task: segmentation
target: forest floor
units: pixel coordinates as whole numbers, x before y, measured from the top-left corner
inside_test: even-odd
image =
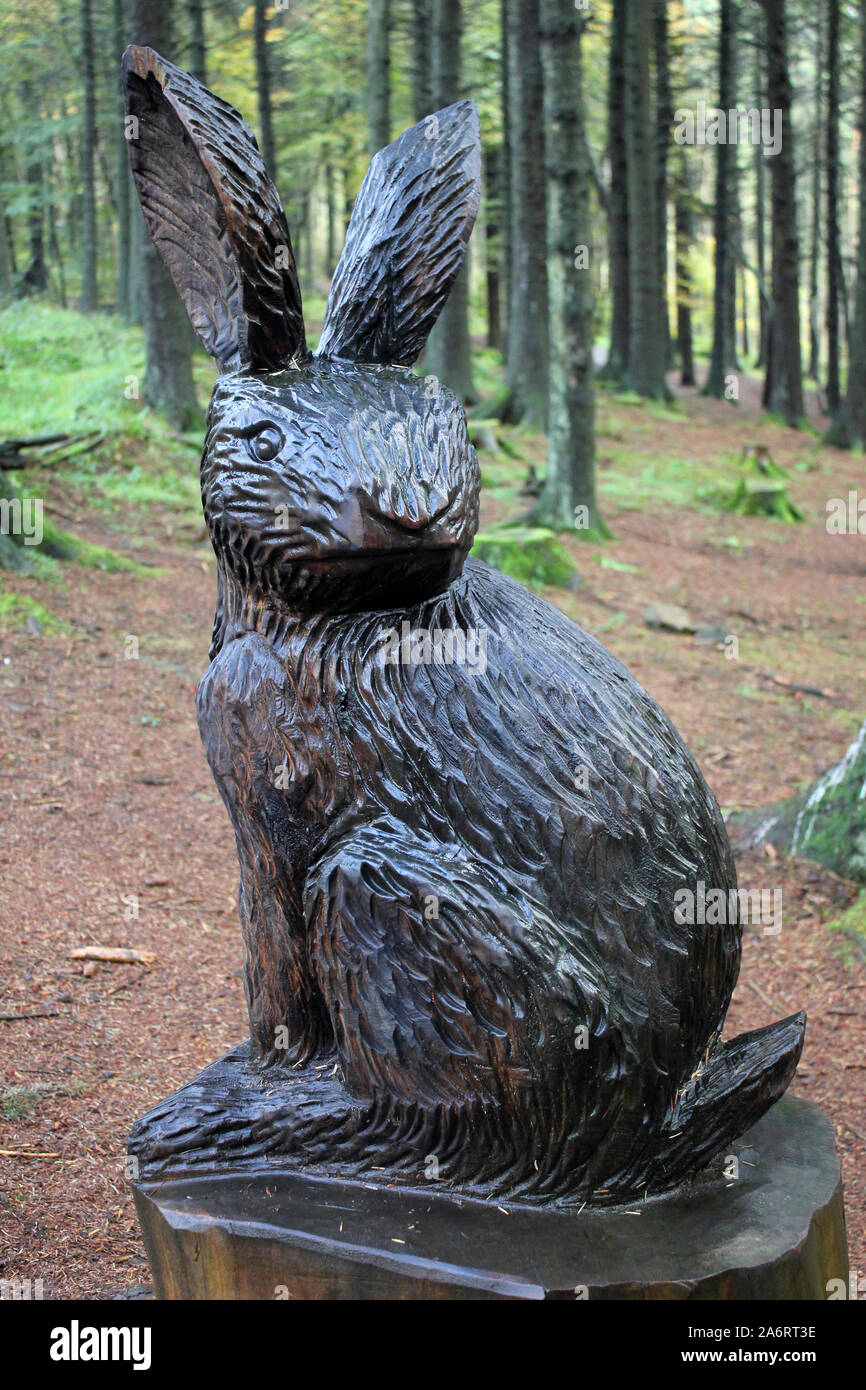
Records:
[[[124,1143],[134,1119],[246,1036],[233,836],[201,751],[194,715],[194,688],[206,664],[215,585],[213,556],[198,524],[157,500],[94,511],[93,497],[57,472],[43,475],[47,511],[82,536],[130,553],[145,569],[115,574],[69,566],[63,583],[3,576],[3,586],[41,604],[54,620],[0,629],[0,771],[5,818],[0,853],[0,1278],[42,1278],[46,1297],[109,1297],[149,1278],[125,1172]],[[684,392],[672,408],[646,408],[606,394],[599,399],[599,496],[615,539],[603,547],[568,539],[583,582],[547,595],[619,656],[674,718],[725,809],[763,805],[785,796],[841,758],[866,714],[866,539],[826,533],[826,500],[866,486],[864,459],[823,448],[816,436],[760,419],[754,381],[737,409]],[[833,1124],[844,1171],[852,1267],[866,1272],[866,941],[830,927],[856,895],[855,886],[803,861],[753,854],[739,857],[740,884],[783,891],[783,929],[777,936],[746,929],[742,971],[729,1016],[730,1032],[756,1028],[803,1007],[809,1016],[805,1053],[791,1092],[821,1104]],[[744,445],[759,442],[791,471],[790,494],[807,515],[805,525],[733,516],[710,505],[700,488],[732,469]],[[524,462],[485,454],[484,525],[516,513],[526,458],[543,458],[542,442],[513,433]],[[647,627],[643,611],[653,600],[684,604],[698,623],[718,625],[738,640],[738,651]],[[155,954],[152,964],[83,966],[70,952],[91,944],[134,947]],[[825,694],[802,694],[780,681],[816,687]]]

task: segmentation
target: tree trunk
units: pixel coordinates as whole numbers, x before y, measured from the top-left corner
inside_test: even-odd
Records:
[[[116,93],[114,108],[117,133],[115,137],[115,172],[117,211],[117,272],[115,302],[116,312],[127,320],[130,316],[130,212],[133,189],[124,126],[124,106],[119,66],[124,46],[124,0],[113,0],[112,60],[115,73],[114,86]]]
[[[43,223],[43,176],[41,156],[36,141],[31,137],[25,145],[25,181],[28,195],[27,212],[29,255],[28,264],[22,277],[21,288],[25,293],[42,293],[48,288],[48,278],[45,257]],[[39,110],[29,81],[22,82],[22,104],[32,127],[39,121]]]
[[[509,230],[511,253],[506,378],[511,394],[508,413],[511,419],[523,418],[533,428],[545,428],[548,393],[548,324],[546,262],[546,226],[543,123],[540,117],[543,104],[543,85],[538,30],[539,0],[508,0],[505,5],[508,55],[508,96],[509,112],[511,224]]]
[[[412,0],[412,100],[414,119],[417,123],[434,110],[430,56],[432,13],[432,0]]]
[[[187,63],[188,70],[202,83],[206,83],[206,51],[203,0],[187,0],[187,11],[189,27],[189,57]]]
[[[95,159],[96,135],[94,46],[91,0],[80,0],[82,94],[81,163],[82,213],[82,277],[79,307],[83,312],[94,312],[98,304],[96,207],[95,188]]]
[[[861,54],[860,59],[860,93],[858,170],[859,178],[859,216],[855,305],[850,337],[849,366],[845,398],[827,435],[828,441],[838,446],[862,449],[866,446],[866,0],[861,0],[860,11]]]
[[[759,285],[759,346],[755,366],[761,368],[766,366],[769,341],[769,306],[766,290],[766,248],[765,215],[766,158],[761,143],[756,143],[754,147],[755,169],[755,239],[756,257]],[[763,30],[755,47],[754,79],[755,83],[754,97],[756,106],[761,110],[766,104],[762,55],[765,45],[766,23],[765,16],[760,16],[763,21]]]
[[[141,288],[140,310],[145,331],[147,365],[142,395],[148,403],[164,412],[175,429],[187,429],[199,421],[200,414],[195,395],[191,363],[191,336],[186,310],[163,263],[143,226],[143,219],[139,213],[137,219],[140,241]],[[171,61],[173,53],[171,10],[168,0],[131,0],[130,41],[152,47]]]
[[[335,173],[333,164],[329,162],[326,166],[325,172],[326,206],[327,221],[326,226],[326,276],[329,280],[333,275],[336,263],[336,206]]]
[[[485,249],[487,304],[487,346],[496,349],[502,349],[501,296],[501,188],[500,169],[502,158],[502,147],[488,147],[484,150],[485,195]]]
[[[670,367],[672,350],[668,309],[668,279],[667,256],[668,230],[668,156],[674,115],[671,95],[667,0],[653,0],[652,16],[656,70],[656,178],[658,263],[662,300],[662,327],[664,339],[666,365]]]
[[[840,403],[839,338],[840,276],[841,257],[838,210],[839,192],[839,110],[840,92],[839,69],[839,35],[840,13],[839,0],[828,0],[828,48],[827,53],[828,87],[826,141],[827,211],[827,411],[835,416]]]
[[[694,239],[694,220],[688,158],[684,150],[679,153],[675,208],[676,226],[676,284],[677,306],[677,345],[681,371],[681,385],[696,386],[691,313],[692,291],[691,251]]]
[[[468,321],[469,275],[469,258],[468,254],[438,320],[429,336],[425,358],[425,367],[454,391],[466,405],[476,400],[472,379]],[[434,108],[439,109],[461,98],[461,38],[462,20],[460,0],[434,0],[432,14],[433,94]]]
[[[500,100],[503,134],[503,140],[499,170],[501,182],[502,198],[500,221],[502,230],[501,235],[505,322],[503,326],[503,344],[507,343],[510,336],[509,314],[513,281],[511,231],[513,224],[513,200],[511,182],[512,154],[509,75],[509,53],[507,15],[507,0],[500,0]]]
[[[866,777],[866,727],[864,723],[857,738],[837,765],[827,771],[807,792],[798,794],[774,805],[736,814],[731,819],[738,849],[752,849],[768,843],[783,851],[822,864],[844,878],[866,883],[866,802],[861,793]]]
[[[539,17],[543,74],[543,103],[547,182],[547,267],[549,330],[550,395],[548,411],[548,470],[536,517],[559,529],[574,529],[576,521],[581,535],[603,532],[596,501],[592,331],[593,307],[589,264],[576,265],[575,243],[589,245],[591,173],[585,127],[582,86],[581,37],[583,23],[571,0],[541,0]]]
[[[254,49],[259,113],[260,147],[263,160],[272,179],[276,180],[276,155],[272,121],[271,78],[267,39],[267,0],[254,0]]]
[[[732,333],[733,319],[731,289],[735,260],[731,217],[733,148],[725,139],[716,145],[716,172],[714,222],[715,247],[712,355],[708,377],[703,389],[704,394],[723,399],[726,391],[726,375],[735,365],[736,352]],[[735,16],[733,0],[720,0],[719,57],[719,107],[726,113],[735,106],[734,77],[734,38]]]
[[[656,194],[657,190],[655,123],[651,114],[649,57],[651,46],[651,21],[650,0],[629,0],[626,33],[626,118],[629,226],[630,326],[627,385],[643,397],[662,399],[667,397],[662,293],[658,275]]]
[[[782,127],[781,149],[772,159],[772,234],[773,256],[772,296],[769,330],[769,349],[763,397],[764,408],[782,415],[789,425],[797,426],[804,414],[802,391],[799,300],[799,259],[793,129],[791,122],[791,86],[788,68],[785,0],[763,0],[767,20],[768,104],[771,110],[780,112]]]
[[[613,0],[612,19],[609,56],[608,95],[608,147],[610,166],[610,183],[608,199],[609,219],[609,256],[611,300],[610,349],[602,375],[621,382],[627,373],[630,330],[629,300],[630,292],[627,165],[627,149],[625,119],[625,65],[627,0]]]
[[[812,208],[809,295],[810,350],[808,376],[818,384],[820,377],[819,272],[819,263],[821,244],[821,149],[823,66],[823,0],[819,1],[817,9],[817,38],[815,68],[815,80],[813,92],[815,132],[812,153],[813,162],[812,177]]]
[[[366,56],[368,150],[371,157],[390,142],[390,0],[369,0],[367,7]]]

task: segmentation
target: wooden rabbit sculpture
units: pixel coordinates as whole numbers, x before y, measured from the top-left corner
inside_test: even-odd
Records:
[[[203,343],[219,364],[201,467],[203,507],[219,566],[211,665],[198,688],[198,718],[211,769],[236,831],[251,1043],[225,1071],[224,1091],[191,1086],[142,1122],[132,1144],[148,1170],[269,1158],[422,1182],[431,1171],[474,1192],[612,1202],[677,1186],[755,1122],[788,1086],[803,1044],[802,1014],[723,1044],[719,1039],[742,954],[734,868],[721,814],[693,759],[661,709],[603,647],[541,598],[470,556],[478,509],[479,471],[460,403],[446,388],[411,371],[460,268],[479,201],[479,128],[474,104],[463,101],[428,117],[374,157],[353,211],[316,354],[308,352],[288,225],[251,132],[234,109],[149,49],[131,47],[123,57],[128,111],[138,122],[129,150],[145,217]],[[684,921],[677,894],[712,886],[735,906],[720,922]]]

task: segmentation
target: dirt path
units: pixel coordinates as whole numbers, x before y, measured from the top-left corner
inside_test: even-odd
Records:
[[[246,1035],[233,838],[209,776],[194,723],[193,690],[206,661],[215,572],[207,547],[167,539],[163,519],[155,511],[139,520],[164,571],[143,576],[69,572],[66,592],[29,582],[26,589],[70,624],[64,634],[0,633],[0,771],[5,818],[0,851],[4,888],[0,910],[0,1013],[49,1015],[0,1023],[3,1101],[0,1134],[0,1278],[42,1278],[47,1296],[107,1296],[148,1278],[124,1170],[125,1137],[135,1117]],[[618,539],[608,552],[636,570],[605,570],[577,545],[584,584],[556,600],[622,657],[667,709],[693,748],[723,806],[756,805],[785,794],[841,756],[866,711],[865,539],[826,536],[824,499],[862,483],[862,461],[834,455],[816,472],[797,474],[795,494],[810,520],[800,528],[657,508],[608,512]],[[793,1090],[823,1105],[835,1126],[845,1177],[852,1266],[866,1272],[864,962],[855,945],[841,951],[823,925],[852,899],[852,887],[808,865],[753,856],[739,862],[742,884],[783,890],[784,926],[778,937],[747,930],[742,974],[730,1015],[731,1032],[756,1027],[803,1006],[810,1016],[804,1059]],[[653,598],[686,603],[700,622],[718,622],[739,638],[739,660],[728,660],[723,649],[645,628],[641,612]],[[91,943],[134,946],[156,954],[151,966],[100,965],[87,975],[69,951]],[[714,448],[724,408],[711,404],[685,422],[691,450]],[[661,421],[641,444],[644,451],[683,451],[683,425]],[[777,430],[772,441],[777,461],[793,464],[815,442]],[[833,698],[793,697],[760,672],[826,687]]]

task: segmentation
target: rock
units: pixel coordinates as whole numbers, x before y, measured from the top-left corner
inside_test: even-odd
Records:
[[[729,634],[726,628],[713,624],[698,627],[694,632],[695,641],[699,643],[713,645],[725,642]]]
[[[664,602],[652,602],[644,612],[644,620],[647,625],[653,628],[691,634],[696,631],[696,625],[687,611],[678,605]]]
[[[37,618],[33,614],[28,614],[25,620],[25,628],[30,634],[38,636],[42,634],[43,629]]]

